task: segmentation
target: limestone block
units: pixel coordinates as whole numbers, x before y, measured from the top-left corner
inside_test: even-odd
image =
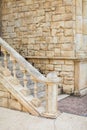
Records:
[[[63,92],[69,94],[70,94],[74,92],[74,85],[63,85]]]
[[[73,10],[72,6],[65,6],[65,12],[68,13],[72,13],[72,8]]]
[[[52,38],[53,37],[46,37],[46,42],[48,43],[52,43]],[[50,45],[54,46],[52,44]]]
[[[46,56],[50,57],[54,56],[54,52],[52,51],[46,51]]]
[[[61,71],[59,75],[63,77],[67,76],[74,77],[74,72],[62,71]]]
[[[70,60],[65,60],[65,64],[67,65],[71,65],[69,64],[74,65],[74,62]]]
[[[55,55],[55,56],[58,55],[60,55],[61,50],[59,49],[61,48],[56,48],[54,49]]]
[[[39,54],[39,56],[44,56],[45,58],[45,51],[40,51]]]
[[[64,64],[64,60],[52,60],[51,59],[50,64],[58,65],[62,64],[60,65]]]
[[[74,78],[69,76],[65,76],[64,79],[64,84],[69,85],[73,85],[74,83]]]
[[[38,28],[34,33],[35,38],[37,36],[42,36],[42,28]]]
[[[63,20],[61,15],[59,14],[60,15],[56,14],[58,15],[53,15],[52,17],[52,21],[59,21]]]
[[[63,0],[63,4],[66,5],[72,5],[73,0]]]
[[[74,65],[62,65],[62,71],[74,71]]]
[[[40,16],[38,17],[34,17],[34,21],[32,22],[36,23],[45,22],[45,16]]]
[[[52,22],[51,24],[51,28],[55,28],[56,29],[60,27],[64,28],[64,21],[59,22],[61,21],[57,22]]]
[[[84,1],[83,4],[83,17],[86,18],[87,18],[87,1]]]
[[[65,36],[73,36],[73,30],[71,29],[65,29],[64,32]]]
[[[58,29],[52,29],[52,36],[56,36],[57,30]]]
[[[51,5],[54,6],[59,6],[60,7],[63,3],[63,1],[61,0],[54,0],[56,1],[52,1]]]
[[[83,21],[82,16],[77,16],[76,19],[76,32],[78,33],[82,33],[82,27]]]
[[[76,14],[77,16],[81,16],[82,14],[82,1],[81,0],[77,0],[76,3]],[[84,9],[84,8],[83,7],[83,9]]]
[[[83,43],[83,39],[82,34],[76,34],[76,48],[77,50],[80,49]]]
[[[55,14],[64,14],[65,12],[65,6],[60,6],[56,8]]]
[[[26,0],[26,2],[25,0],[26,4],[33,4],[33,1],[31,0]]]
[[[57,71],[61,71],[62,70],[62,66],[60,65],[54,65],[54,70]]]
[[[69,21],[67,20],[72,20],[72,13],[67,13],[69,14],[63,14],[63,16],[61,16],[65,19],[63,20]]]
[[[0,91],[0,98],[10,98],[10,94],[11,93],[7,92]]]
[[[58,43],[59,38],[57,37],[53,37],[52,42],[53,43]]]
[[[46,20],[47,22],[52,20],[52,13],[51,12],[47,12],[46,15]]]
[[[8,92],[7,91],[7,90],[0,82],[0,91]]]
[[[3,107],[8,107],[8,99],[6,98],[0,98],[0,106]]]
[[[14,27],[7,27],[7,32],[10,33],[14,32]]]
[[[48,64],[47,66],[46,64],[46,69],[49,70],[53,71],[54,70],[54,66],[50,64]]]
[[[79,82],[78,80],[79,84],[79,89],[82,89],[87,88],[87,72],[86,74],[87,70],[87,62],[80,62],[80,67],[78,68],[79,70],[78,69],[79,73],[79,78],[78,76],[79,80]]]
[[[68,51],[72,51],[73,49],[73,44],[62,44],[61,46],[61,50]]]
[[[74,51],[61,51],[61,56],[64,57],[74,57]]]
[[[87,19],[84,19],[83,24],[83,34],[86,34],[87,36]]]
[[[45,10],[44,9],[40,9],[38,10],[37,11],[37,16],[41,16],[45,15]]]
[[[47,44],[45,43],[40,43],[40,49],[43,50],[47,50]]]
[[[46,1],[43,5],[44,5],[44,8],[50,8],[51,6],[51,2],[50,1]]]
[[[70,30],[73,26],[73,22],[71,21],[65,21],[65,28],[70,28]]]
[[[29,38],[28,41],[28,43],[31,43],[29,44],[33,43],[34,44],[35,43],[35,39],[33,38]]]
[[[17,100],[9,99],[9,107],[10,109],[21,110],[22,109],[21,105]]]

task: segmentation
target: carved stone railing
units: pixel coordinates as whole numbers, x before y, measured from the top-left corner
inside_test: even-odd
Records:
[[[61,79],[56,76],[58,75],[54,72],[49,73],[46,78],[45,76],[44,76],[28,62],[19,54],[6,42],[1,38],[0,37],[0,41],[1,51],[3,54],[4,59],[3,57],[4,72],[3,72],[5,76],[10,76],[11,74],[10,70],[8,68],[8,59],[7,55],[9,55],[10,59],[10,60],[13,64],[13,70],[12,75],[14,78],[14,80],[15,84],[19,84],[20,83],[18,79],[17,80],[16,71],[16,64],[18,63],[19,66],[21,71],[22,71],[23,75],[23,86],[26,93],[27,91],[27,94],[29,94],[28,91],[29,93],[29,88],[27,86],[28,80],[26,75],[27,75],[28,72],[29,74],[31,79],[34,83],[33,97],[34,97],[32,102],[33,102],[37,107],[40,102],[40,99],[39,101],[37,94],[38,96],[38,87],[37,85],[39,82],[45,84],[45,100],[46,102],[45,111],[46,112],[42,113],[42,116],[50,117],[52,118],[56,117],[58,113],[58,110],[57,105],[58,107],[57,101],[58,91],[58,87],[57,87],[59,82],[60,82]]]

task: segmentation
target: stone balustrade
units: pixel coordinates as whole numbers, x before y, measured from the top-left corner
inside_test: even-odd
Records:
[[[58,113],[57,104],[57,100],[58,92],[57,94],[58,90],[57,92],[58,87],[57,87],[59,82],[60,82],[61,79],[59,78],[55,72],[52,72],[47,75],[47,77],[46,77],[43,75],[29,63],[19,54],[12,48],[1,38],[0,37],[0,41],[1,51],[3,55],[3,59],[4,73],[5,76],[10,76],[12,73],[13,78],[15,84],[20,84],[19,78],[18,80],[16,73],[17,73],[17,65],[21,71],[23,75],[23,89],[22,93],[23,92],[25,96],[30,94],[30,91],[28,87],[28,81],[27,74],[31,75],[30,76],[30,79],[33,81],[34,85],[33,94],[33,98],[32,102],[37,108],[40,104],[41,106],[41,102],[39,98],[38,97],[38,93],[39,89],[38,85],[39,81],[41,84],[45,84],[45,98],[44,96],[46,104],[45,107],[45,112],[41,115],[48,117],[56,117]],[[8,62],[9,58],[11,63],[12,61],[13,67],[12,72],[8,68]],[[42,87],[41,85],[40,87]]]

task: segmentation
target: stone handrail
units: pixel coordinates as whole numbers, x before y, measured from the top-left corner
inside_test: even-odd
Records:
[[[15,58],[17,62],[25,68],[26,68],[26,69],[32,76],[33,77],[38,81],[47,83],[52,82],[58,82],[61,80],[59,79],[60,80],[56,79],[58,80],[54,79],[54,81],[50,80],[49,80],[36,69],[28,62],[18,53],[5,41],[1,38],[0,39],[0,46],[1,46],[11,55]]]
[[[57,74],[54,72],[49,73],[46,78],[44,75],[43,75],[28,62],[18,53],[6,42],[1,38],[0,39],[0,45],[3,51],[4,48],[3,54],[4,52],[4,62],[6,71],[7,71],[7,64],[6,57],[6,53],[7,51],[9,55],[10,53],[11,58],[12,56],[14,60],[13,61],[13,65],[14,63],[13,68],[14,78],[16,78],[15,65],[15,61],[19,63],[20,67],[24,68],[23,69],[22,72],[23,70],[24,78],[24,85],[25,89],[27,89],[26,86],[27,83],[26,78],[26,70],[29,73],[32,78],[32,80],[33,80],[35,84],[34,89],[34,96],[36,100],[35,101],[37,100],[37,82],[40,82],[45,83],[46,87],[46,113],[45,111],[44,116],[49,117],[55,117],[57,114],[57,97],[58,93],[57,95],[58,90],[56,89],[58,89],[57,85],[61,80],[58,76],[57,78]],[[9,72],[9,71],[7,72],[8,74]]]

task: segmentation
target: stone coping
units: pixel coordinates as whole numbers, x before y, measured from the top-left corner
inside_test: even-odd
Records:
[[[81,61],[87,60],[87,57],[48,57],[36,56],[23,56],[27,59],[44,59],[57,60],[68,60]]]

